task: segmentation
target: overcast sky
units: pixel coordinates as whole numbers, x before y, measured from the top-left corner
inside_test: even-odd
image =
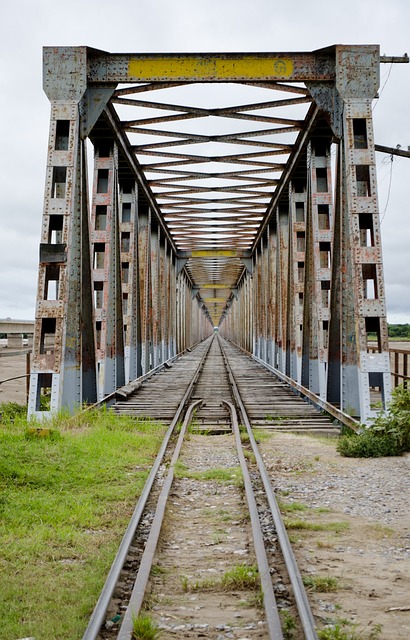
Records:
[[[382,55],[402,55],[410,50],[410,0],[400,0],[189,0],[71,0],[65,4],[51,0],[10,0],[3,6],[0,30],[1,161],[0,174],[0,318],[33,319],[37,282],[38,250],[42,213],[49,117],[49,102],[42,90],[42,47],[86,45],[112,52],[141,52],[310,51],[333,44],[380,44]],[[410,232],[409,211],[410,159],[385,156],[378,153],[377,159],[388,318],[389,322],[410,322]],[[382,65],[380,96],[374,109],[375,143],[394,147],[399,144],[406,149],[410,144],[409,110],[410,98],[410,65]]]

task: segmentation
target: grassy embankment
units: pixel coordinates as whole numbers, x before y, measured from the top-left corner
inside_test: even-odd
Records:
[[[16,407],[0,406],[0,555],[0,599],[1,639],[6,640],[32,636],[39,640],[71,640],[82,637],[89,617],[161,441],[166,427],[158,423],[116,417],[108,412],[90,412],[71,418],[61,416],[48,425],[52,431],[45,438],[31,433],[26,418],[16,416]]]

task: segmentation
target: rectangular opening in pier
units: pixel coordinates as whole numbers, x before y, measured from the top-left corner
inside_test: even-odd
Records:
[[[354,148],[359,149],[364,149],[368,148],[366,118],[354,118],[353,121]]]
[[[51,264],[46,266],[45,283],[44,300],[58,300],[59,289],[60,265],[56,264]]]
[[[43,318],[41,326],[40,349],[40,354],[50,353],[54,352],[55,341],[56,327],[56,318]]]
[[[69,146],[70,120],[57,120],[56,125],[55,150],[68,150]]]
[[[97,193],[108,193],[109,171],[108,169],[98,169],[97,180]]]
[[[107,222],[107,206],[105,205],[97,205],[95,211],[95,230],[102,231],[106,230]]]
[[[370,173],[368,165],[356,165],[356,188],[358,197],[367,197],[371,196]]]
[[[52,188],[51,196],[53,199],[60,198],[65,198],[66,190],[67,171],[67,167],[62,166],[53,167]]]
[[[38,382],[36,402],[36,411],[49,411],[51,403],[52,376],[51,373],[42,373],[38,375]]]
[[[63,228],[64,216],[59,214],[52,214],[49,219],[49,225],[48,240],[49,244],[59,244],[62,242],[63,232]]]

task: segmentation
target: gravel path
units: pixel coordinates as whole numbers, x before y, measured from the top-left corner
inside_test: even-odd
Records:
[[[410,484],[410,455],[392,458],[366,459],[343,458],[336,451],[336,441],[305,436],[280,433],[261,443],[263,455],[279,499],[288,505],[287,518],[323,527],[316,531],[298,528],[289,531],[303,575],[323,575],[337,578],[339,586],[334,593],[312,593],[314,615],[323,623],[346,621],[346,629],[355,624],[361,632],[366,633],[377,624],[382,628],[380,638],[391,640],[408,640],[410,633],[410,518],[408,503]],[[291,512],[291,505],[302,508]]]

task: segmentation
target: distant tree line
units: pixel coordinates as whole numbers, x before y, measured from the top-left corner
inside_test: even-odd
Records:
[[[388,336],[392,338],[405,338],[410,339],[410,324],[388,324]]]

